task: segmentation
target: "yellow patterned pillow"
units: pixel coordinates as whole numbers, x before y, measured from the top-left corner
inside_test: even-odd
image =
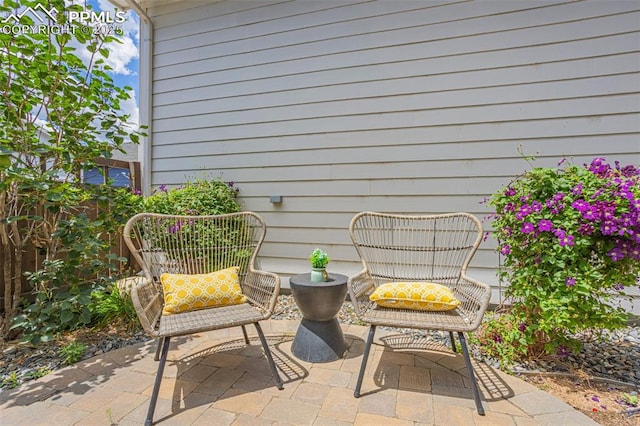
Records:
[[[240,267],[232,267],[207,274],[175,274],[163,273],[160,278],[164,294],[164,302],[163,315],[173,314],[183,312],[218,306],[234,305],[246,302],[247,298],[241,292],[238,275]]]
[[[380,285],[376,289],[369,297],[371,301],[375,302],[380,306],[390,308],[399,308],[426,311],[445,311],[455,309],[460,303],[454,296],[452,291],[448,287],[439,284],[426,282],[392,282]]]

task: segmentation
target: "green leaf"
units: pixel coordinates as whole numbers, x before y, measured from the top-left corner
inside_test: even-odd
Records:
[[[9,156],[7,155],[0,155],[0,169],[6,169],[10,167],[11,165],[11,160]]]
[[[82,311],[79,318],[80,323],[85,324],[87,324],[91,322],[91,311],[87,308]]]
[[[61,323],[64,324],[71,322],[74,316],[72,311],[70,309],[66,309],[61,312],[60,319]]]

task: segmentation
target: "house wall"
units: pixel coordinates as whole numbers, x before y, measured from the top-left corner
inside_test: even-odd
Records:
[[[184,1],[148,9],[154,24],[152,153],[152,185],[178,185],[193,176],[219,176],[238,185],[245,209],[256,211],[267,220],[269,231],[262,253],[262,267],[284,275],[308,271],[306,257],[316,245],[330,251],[332,271],[350,274],[360,269],[346,229],[353,214],[363,210],[410,213],[471,212],[482,218],[490,212],[480,201],[531,166],[521,155],[536,155],[535,166],[553,166],[565,156],[580,164],[600,155],[624,163],[640,163],[640,79],[640,3],[631,1],[408,1],[396,0],[268,1]],[[472,265],[472,275],[498,286],[494,271],[499,262],[493,239],[484,242]],[[270,203],[271,195],[282,195],[282,203]]]

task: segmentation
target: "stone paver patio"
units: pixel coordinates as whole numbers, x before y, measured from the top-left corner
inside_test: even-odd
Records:
[[[478,363],[474,363],[487,416],[477,416],[462,356],[432,342],[412,340],[405,335],[380,330],[372,349],[359,400],[352,396],[362,355],[367,327],[351,325],[342,326],[350,347],[346,358],[335,362],[313,364],[301,361],[291,354],[291,344],[299,322],[291,320],[272,320],[262,323],[284,382],[285,390],[277,391],[253,328],[252,345],[245,347],[240,328],[207,333],[176,339],[170,350],[154,418],[154,422],[165,425],[474,425],[597,425],[593,421],[560,400],[524,381]],[[154,341],[124,348],[87,360],[0,394],[0,425],[138,425],[144,422],[157,364],[153,359]]]

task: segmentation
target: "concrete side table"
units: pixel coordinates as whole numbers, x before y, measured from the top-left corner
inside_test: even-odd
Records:
[[[336,317],[345,299],[347,291],[347,276],[339,274],[329,274],[329,281],[317,283],[310,280],[310,273],[292,276],[289,281],[292,295],[303,316],[292,345],[292,353],[299,359],[309,362],[328,362],[337,360],[346,356],[347,346],[342,330]]]

